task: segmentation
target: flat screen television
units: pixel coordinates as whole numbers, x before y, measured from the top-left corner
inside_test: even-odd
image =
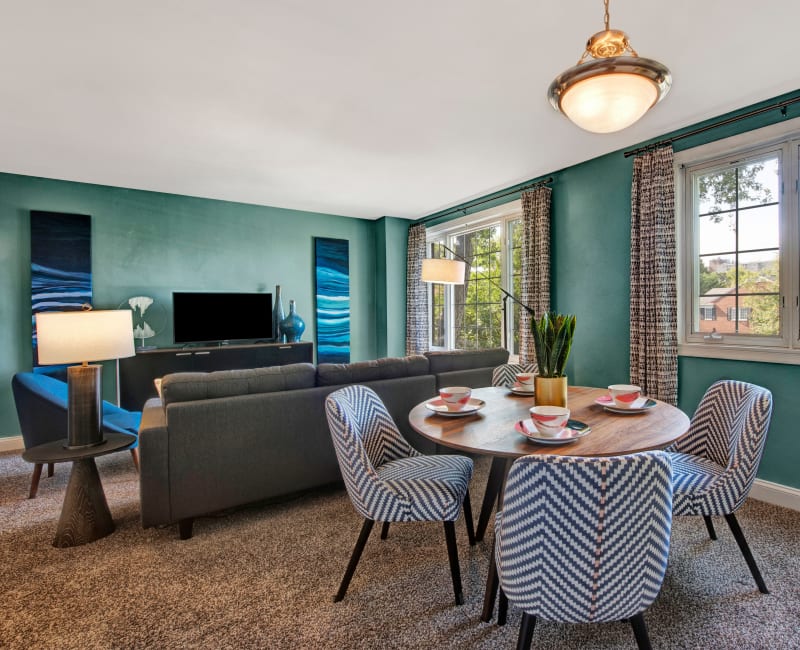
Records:
[[[178,344],[252,340],[271,340],[273,336],[272,327],[272,293],[212,292],[173,292],[173,324],[174,342]]]

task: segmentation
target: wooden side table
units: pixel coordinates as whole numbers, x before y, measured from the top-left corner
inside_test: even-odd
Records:
[[[115,528],[107,503],[94,458],[114,452],[130,449],[136,442],[136,436],[117,433],[106,433],[104,442],[100,445],[78,449],[65,448],[66,440],[52,442],[30,448],[23,453],[23,459],[32,463],[47,463],[72,462],[73,464],[53,545],[60,548],[82,545],[94,541],[110,534]]]

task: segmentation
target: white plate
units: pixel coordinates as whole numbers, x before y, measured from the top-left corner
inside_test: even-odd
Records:
[[[569,426],[556,436],[550,437],[542,437],[536,429],[531,419],[530,420],[518,421],[515,425],[515,430],[530,440],[538,444],[553,445],[559,445],[572,442],[586,435],[591,432],[591,428],[584,423],[574,420],[569,420]]]
[[[607,411],[619,414],[637,414],[645,412],[657,406],[657,402],[652,399],[645,397],[641,397],[634,402],[630,408],[622,408],[615,406],[613,399],[608,395],[595,399],[595,403],[603,406]]]
[[[449,409],[441,398],[437,398],[425,403],[425,406],[430,410],[439,415],[453,417],[457,417],[474,414],[486,405],[483,400],[475,398],[470,398],[469,402],[463,406],[460,410],[454,411]]]
[[[534,389],[530,389],[524,388],[519,382],[515,382],[510,386],[508,387],[511,392],[516,395],[523,396],[533,396],[535,393]]]

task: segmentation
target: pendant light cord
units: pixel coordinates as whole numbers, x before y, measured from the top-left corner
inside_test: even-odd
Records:
[[[605,30],[608,31],[610,22],[609,7],[609,0],[604,0],[604,18]]]

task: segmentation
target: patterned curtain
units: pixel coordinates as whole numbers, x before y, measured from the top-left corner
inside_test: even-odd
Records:
[[[550,308],[550,220],[551,188],[542,186],[522,194],[523,224],[521,259],[521,290],[520,301],[534,310],[535,317],[539,317]],[[520,364],[536,363],[531,327],[531,317],[527,310],[520,307],[519,337],[520,343]]]
[[[631,213],[630,312],[630,377],[632,383],[640,386],[645,394],[671,404],[677,404],[677,310],[676,283],[676,240],[675,225],[673,151],[671,145],[645,153],[634,160]]]
[[[422,262],[426,254],[426,230],[424,224],[419,224],[409,227],[407,253],[407,294],[406,317],[406,355],[421,354],[428,349],[428,309],[427,288],[421,279],[421,272]]]

